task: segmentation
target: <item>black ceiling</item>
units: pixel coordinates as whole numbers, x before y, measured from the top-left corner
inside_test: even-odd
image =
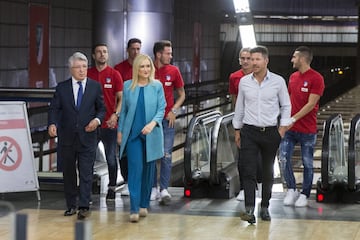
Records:
[[[268,15],[297,15],[299,16],[304,15],[339,16],[358,15],[358,9],[356,5],[356,0],[249,0],[251,9],[253,14]]]
[[[360,0],[249,0],[251,10],[255,21],[257,18],[261,19],[267,16],[316,16],[326,16],[327,18],[332,17],[335,19],[342,19],[342,21],[354,21],[354,17],[357,17],[359,11],[357,4]],[[235,15],[234,11],[233,2],[232,0],[217,0],[219,5],[221,6],[224,21],[237,21],[233,19]],[[305,20],[299,17],[299,21],[303,21]],[[346,20],[347,15],[352,17]]]

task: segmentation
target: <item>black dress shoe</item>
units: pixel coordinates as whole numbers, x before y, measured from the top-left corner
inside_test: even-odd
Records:
[[[78,217],[77,215],[78,220],[83,220],[89,217],[90,217],[91,213],[91,211],[89,209],[85,208],[81,208],[80,210],[79,208]]]
[[[268,208],[264,208],[266,207],[262,208],[261,208],[260,212],[260,216],[263,221],[271,221],[271,217],[269,213]]]
[[[248,223],[252,224],[256,223],[256,219],[254,213],[254,208],[250,208],[248,209],[243,213],[241,213],[240,217],[243,221],[247,221]]]
[[[70,208],[68,209],[64,212],[64,216],[71,216],[77,213],[76,209],[74,208]]]
[[[116,195],[115,191],[111,190],[113,189],[108,189],[107,195],[106,196],[106,200],[109,201],[115,201]]]

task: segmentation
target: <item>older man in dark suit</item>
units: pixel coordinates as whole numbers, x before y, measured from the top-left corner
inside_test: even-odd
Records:
[[[58,84],[56,91],[50,105],[48,120],[48,132],[51,137],[58,136],[58,143],[61,147],[59,152],[63,162],[63,167],[64,189],[67,207],[64,216],[70,216],[76,214],[78,206],[78,219],[84,219],[90,216],[89,204],[91,196],[91,191],[93,175],[93,167],[96,155],[97,141],[97,129],[105,115],[105,107],[103,101],[102,89],[99,83],[91,79],[87,78],[88,61],[86,56],[79,52],[75,52],[69,59],[69,67],[72,78]],[[77,169],[79,173],[79,190],[77,186]],[[79,200],[76,199],[79,194]]]

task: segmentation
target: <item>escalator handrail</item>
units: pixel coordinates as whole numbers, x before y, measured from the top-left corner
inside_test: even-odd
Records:
[[[233,112],[226,115],[222,116],[217,119],[215,124],[213,130],[211,138],[211,144],[210,165],[210,184],[219,184],[219,175],[217,167],[217,159],[218,139],[219,134],[221,126],[222,125],[232,120],[234,116],[234,112]],[[229,153],[232,154],[232,153],[233,152]]]
[[[356,162],[355,142],[356,130],[358,126],[360,123],[360,114],[357,114],[356,116],[352,118],[350,126],[350,131],[348,145],[348,189],[351,190],[355,190],[356,188],[355,184],[356,180],[355,171],[355,160]]]
[[[322,143],[321,167],[321,185],[323,189],[327,189],[329,185],[329,174],[328,170],[329,158],[329,143],[330,127],[332,126],[333,122],[337,121],[342,118],[341,114],[335,113],[337,114],[332,114],[324,123],[324,129]]]
[[[184,181],[186,181],[186,183],[190,183],[192,181],[191,156],[191,148],[193,135],[195,126],[202,120],[207,118],[212,117],[216,118],[222,116],[221,112],[216,110],[216,111],[209,112],[198,116],[194,116],[190,121],[188,127],[185,141],[184,152]]]

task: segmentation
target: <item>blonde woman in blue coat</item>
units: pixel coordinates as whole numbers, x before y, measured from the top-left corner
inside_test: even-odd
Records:
[[[156,160],[160,158],[164,155],[162,122],[164,115],[166,103],[162,85],[160,81],[154,79],[155,68],[150,57],[146,55],[140,54],[135,59],[133,65],[133,79],[124,83],[122,105],[119,122],[117,140],[120,147],[120,160],[125,150],[128,160],[128,184],[130,195],[130,222],[139,222],[139,217],[145,217],[148,212],[151,191],[154,177]]]

